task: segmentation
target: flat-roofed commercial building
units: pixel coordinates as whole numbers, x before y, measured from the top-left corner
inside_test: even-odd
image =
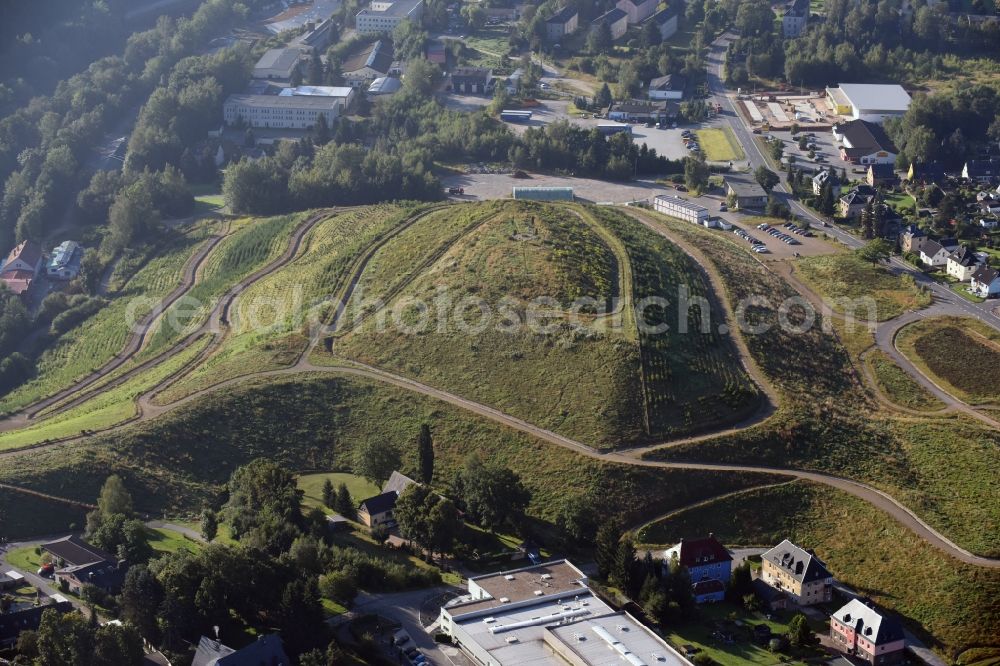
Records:
[[[910,96],[900,85],[864,84],[841,84],[836,88],[827,88],[827,97],[835,112],[859,120],[880,123],[887,117],[896,117],[904,115],[912,101]]]
[[[356,16],[356,29],[359,34],[391,33],[400,22],[409,19],[419,24],[423,9],[423,0],[397,0],[393,1],[373,0],[369,8],[360,10]]]
[[[615,611],[588,589],[586,576],[567,560],[553,562],[470,579],[468,583],[469,594],[450,603],[441,609],[440,628],[454,639],[456,644],[482,666],[521,666],[529,663],[533,666],[618,666],[624,662],[636,666],[690,666],[688,662],[664,641],[627,613]]]
[[[321,115],[326,117],[327,124],[331,126],[338,117],[345,103],[345,99],[341,97],[294,95],[266,95],[236,94],[228,97],[224,105],[224,121],[231,126],[241,121],[252,127],[266,128],[308,129],[314,126]]]
[[[710,217],[708,209],[704,207],[680,198],[667,195],[656,195],[653,202],[656,211],[679,219],[705,226]]]
[[[282,48],[268,50],[255,65],[252,74],[253,78],[259,79],[289,80],[300,64],[301,52],[299,48]]]

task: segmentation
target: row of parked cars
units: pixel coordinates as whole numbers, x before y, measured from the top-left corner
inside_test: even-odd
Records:
[[[802,244],[798,240],[777,228],[765,223],[757,226],[759,229],[789,245],[797,245]],[[786,228],[791,223],[786,223]],[[800,233],[802,230],[798,229]]]
[[[682,133],[682,139],[686,148],[692,152],[696,152],[700,150],[700,146],[694,134],[689,130],[684,130]]]
[[[746,231],[738,227],[734,227],[732,232],[750,243],[752,251],[759,254],[769,253],[769,251],[764,243]]]
[[[405,657],[412,666],[430,666],[426,656],[421,653],[406,630],[402,628],[393,635],[392,643],[400,650],[401,655]]]

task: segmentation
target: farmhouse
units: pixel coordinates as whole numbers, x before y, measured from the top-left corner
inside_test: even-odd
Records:
[[[252,73],[253,79],[274,80],[288,80],[292,78],[293,74],[300,64],[301,51],[297,48],[268,49],[255,65]]]
[[[809,0],[792,0],[782,16],[782,30],[784,38],[791,38],[800,36],[805,30],[807,26],[810,10],[810,4]]]
[[[838,114],[848,116],[856,120],[863,120],[879,124],[887,117],[898,117],[903,115],[909,107],[911,98],[900,85],[865,84],[842,84],[837,87],[826,88],[828,101]]]
[[[343,78],[347,84],[355,88],[360,88],[381,77],[387,76],[392,66],[394,55],[391,47],[388,42],[378,40],[357,53],[353,54],[346,59],[341,69]]]
[[[439,626],[474,662],[486,666],[520,666],[529,663],[535,666],[606,666],[619,662],[656,664],[660,666],[690,666],[688,662],[664,641],[626,612],[616,612],[590,590],[586,576],[567,560],[551,562],[469,579],[467,594],[447,604],[441,609]]]
[[[644,21],[653,15],[658,4],[658,0],[618,0],[616,7],[621,10],[626,12],[628,16],[627,21],[629,25],[634,25]]]
[[[614,8],[594,19],[591,25],[591,31],[599,30],[602,25],[607,25],[610,31],[612,39],[616,40],[624,36],[628,27],[628,13],[618,8]]]
[[[761,579],[769,585],[788,594],[792,601],[801,606],[828,602],[832,600],[833,578],[822,561],[811,551],[802,549],[785,538],[781,543],[762,555]]]
[[[679,74],[669,74],[664,76],[658,77],[650,80],[647,94],[650,100],[672,100],[677,101],[682,100],[686,84],[686,78]]]
[[[296,129],[309,129],[317,123],[320,116],[324,116],[328,125],[332,125],[344,107],[345,99],[341,97],[322,96],[233,94],[229,96],[224,105],[223,113],[225,122],[230,125],[236,124],[241,121],[252,127]]]
[[[664,552],[664,561],[669,562],[676,559],[679,564],[687,568],[692,582],[693,590],[696,594],[698,603],[709,601],[720,601],[724,598],[726,585],[731,577],[732,557],[727,549],[710,533],[708,537],[690,540],[682,540],[676,545]],[[717,584],[703,584],[714,580]]]
[[[399,494],[393,489],[361,501],[358,508],[358,520],[369,527],[384,525],[390,527],[395,525],[395,519],[393,513]]]
[[[833,136],[837,141],[842,143],[841,154],[842,159],[855,164],[883,164],[894,165],[898,150],[886,134],[880,125],[864,120],[854,120],[833,126]]]
[[[278,634],[266,634],[258,637],[256,641],[241,649],[235,650],[210,637],[202,636],[197,647],[191,666],[229,666],[262,665],[284,665],[292,663],[284,651],[281,639]]]
[[[403,20],[410,20],[419,25],[424,5],[423,0],[372,0],[369,8],[360,10],[355,16],[355,26],[358,33],[364,34],[391,33]]]
[[[648,19],[646,22],[652,22],[657,26],[662,40],[667,40],[677,32],[680,12],[683,5],[675,0],[668,4],[666,8],[658,12]]]
[[[579,13],[573,6],[568,5],[549,18],[545,21],[546,35],[550,41],[557,41],[567,35],[571,34],[577,30]]]
[[[973,271],[970,282],[970,289],[977,295],[983,298],[993,298],[1000,297],[1000,270],[983,265]]]
[[[0,279],[13,294],[20,295],[26,294],[31,288],[41,266],[42,256],[40,248],[30,240],[25,240],[12,249],[4,262],[0,266]]]
[[[486,94],[491,87],[492,73],[490,69],[478,67],[461,66],[454,69],[451,74],[450,81],[450,88],[452,92],[468,94]]]
[[[726,175],[724,179],[727,195],[735,198],[736,206],[739,210],[750,209],[762,209],[766,206],[768,197],[767,192],[753,179],[735,175]]]
[[[709,209],[680,198],[666,195],[656,195],[653,200],[654,210],[663,214],[696,224],[707,226],[710,218]]]
[[[880,666],[899,662],[903,658],[905,643],[902,626],[898,620],[876,609],[871,602],[854,599],[830,616],[830,635],[835,645],[844,652],[852,655],[871,664]]]
[[[975,271],[983,262],[982,258],[967,247],[962,246],[950,254],[947,259],[946,266],[947,274],[961,282],[970,280]]]

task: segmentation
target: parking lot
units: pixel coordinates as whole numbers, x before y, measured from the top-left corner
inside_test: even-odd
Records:
[[[835,250],[834,245],[823,239],[821,230],[813,229],[806,232],[794,232],[792,227],[786,227],[783,223],[771,218],[756,218],[748,215],[737,220],[728,215],[723,215],[724,218],[732,220],[735,225],[732,233],[747,243],[748,248],[762,261],[793,258],[800,256],[812,256],[831,253]],[[767,229],[760,229],[761,224],[767,224]],[[767,249],[754,251],[754,246]]]
[[[816,144],[815,156],[821,160],[812,159],[808,158],[808,150],[799,150],[797,141],[792,140],[790,134],[784,133],[773,135],[783,141],[785,156],[795,155],[794,165],[801,167],[805,166],[815,172],[827,167],[834,167],[839,174],[841,169],[846,170],[849,179],[859,179],[864,177],[864,168],[850,163],[841,158],[839,149],[830,130],[812,132],[815,136],[810,139]],[[859,169],[860,173],[853,173],[852,169]]]

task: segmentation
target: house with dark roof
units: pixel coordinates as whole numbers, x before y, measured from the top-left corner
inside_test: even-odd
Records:
[[[680,12],[684,4],[676,0],[671,0],[667,7],[650,17],[646,22],[653,22],[657,27],[663,40],[667,40],[677,32]]]
[[[63,597],[58,595],[49,599],[49,603],[36,606],[32,603],[14,603],[6,613],[0,613],[0,649],[12,648],[16,643],[21,631],[37,631],[41,621],[42,615],[46,610],[53,609],[60,613],[66,613],[73,610],[72,604]]]
[[[695,594],[701,593],[705,601],[717,601],[724,597],[725,588],[731,577],[732,558],[729,551],[710,533],[708,537],[696,539],[683,539],[677,544],[663,553],[665,562],[675,561],[688,570]],[[715,581],[721,585],[697,585],[708,581]]]
[[[962,178],[975,182],[988,183],[1000,179],[1000,158],[990,158],[986,159],[970,160],[966,162],[961,173]]]
[[[902,626],[899,620],[876,608],[872,602],[859,599],[853,599],[830,616],[830,634],[835,646],[844,652],[875,666],[881,666],[902,661],[905,645],[905,640]]]
[[[961,246],[948,256],[946,264],[946,268],[947,274],[961,282],[964,282],[971,279],[972,275],[979,266],[984,262],[983,258],[967,247]]]
[[[982,265],[974,271],[970,279],[970,290],[981,298],[995,298],[1000,297],[1000,270]]]
[[[904,253],[911,252],[918,252],[921,244],[926,240],[926,233],[916,225],[910,224],[902,232],[899,237],[901,248]]]
[[[383,485],[382,492],[384,493],[392,491],[396,492],[398,495],[402,495],[403,491],[408,487],[412,485],[418,485],[417,481],[397,471],[393,471],[387,482]]]
[[[369,527],[384,525],[391,527],[395,524],[393,513],[399,495],[394,489],[361,501],[358,508],[358,520]]]
[[[341,68],[342,75],[346,83],[355,88],[366,87],[374,80],[389,75],[394,59],[394,54],[389,41],[377,40],[360,51],[351,55],[346,59]]]
[[[40,545],[41,549],[51,555],[60,567],[74,567],[101,561],[115,561],[114,555],[94,546],[78,536],[72,535]]]
[[[860,119],[838,124],[833,127],[833,137],[842,144],[840,151],[842,159],[855,164],[885,164],[894,165],[899,151],[879,124]]]
[[[687,81],[683,75],[677,74],[667,74],[667,75],[651,79],[649,83],[647,94],[650,100],[671,100],[678,101],[682,99]]]
[[[602,25],[607,25],[613,40],[619,39],[625,35],[628,27],[628,13],[622,9],[614,8],[603,14],[592,21],[590,30],[595,31],[600,29]]]
[[[450,75],[449,90],[454,93],[486,95],[491,88],[492,74],[490,69],[480,67],[463,66],[454,68]]]
[[[859,185],[840,197],[838,201],[838,213],[840,217],[851,220],[859,217],[869,202],[870,201],[878,201],[880,197],[879,193],[872,187],[868,185]]]
[[[767,203],[768,194],[755,179],[735,174],[725,174],[724,179],[727,195],[735,199],[736,208],[740,210],[763,210]]]
[[[912,182],[933,183],[941,183],[945,178],[945,170],[943,165],[938,162],[920,163],[911,163],[907,173],[907,180]]]
[[[874,163],[869,165],[866,175],[866,180],[867,184],[873,187],[889,185],[895,184],[898,180],[893,165],[882,163]]]
[[[568,35],[574,33],[578,27],[579,12],[572,5],[568,5],[550,17],[545,21],[546,35],[550,41],[557,41]]]
[[[56,570],[53,575],[58,582],[65,583],[70,593],[80,595],[85,585],[92,585],[109,594],[115,594],[120,591],[128,568],[126,563],[112,560],[104,560],[81,565],[64,567]]]
[[[282,642],[278,634],[268,634],[259,637],[256,641],[243,648],[235,650],[223,644],[219,641],[205,636],[201,637],[191,666],[291,666],[292,662],[284,651]]]
[[[776,589],[787,593],[790,599],[800,606],[829,602],[832,598],[833,578],[823,562],[810,550],[803,549],[786,539],[762,555],[761,580]]]

